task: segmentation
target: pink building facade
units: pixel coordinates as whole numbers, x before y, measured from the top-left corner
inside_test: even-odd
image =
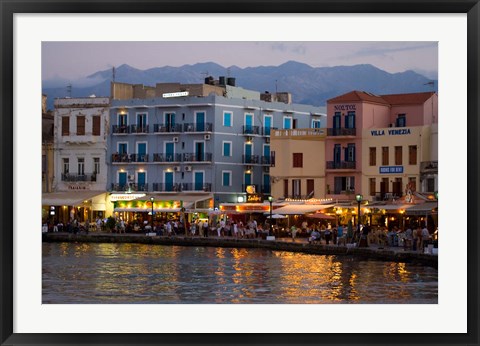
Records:
[[[365,160],[361,157],[368,152],[368,148],[363,148],[364,142],[361,134],[367,129],[385,129],[398,130],[400,134],[408,128],[432,125],[438,123],[438,97],[436,93],[431,92],[388,95],[376,95],[361,91],[353,91],[331,99],[327,101],[327,134],[325,146],[326,174],[326,197],[336,200],[353,200],[357,193],[364,194],[367,190],[363,176]]]

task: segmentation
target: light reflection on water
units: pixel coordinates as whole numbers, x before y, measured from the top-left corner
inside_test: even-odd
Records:
[[[175,303],[203,304],[224,303],[276,303],[280,304],[331,303],[438,303],[438,271],[433,268],[410,264],[363,260],[346,256],[325,256],[256,249],[250,249],[166,246],[134,244],[105,244],[43,243],[43,303],[154,303],[158,304]]]

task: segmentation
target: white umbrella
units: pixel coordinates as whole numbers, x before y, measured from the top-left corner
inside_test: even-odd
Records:
[[[286,216],[281,214],[273,214],[272,217],[272,219],[282,219],[286,218]],[[266,217],[269,218],[270,218],[270,214],[269,216]]]

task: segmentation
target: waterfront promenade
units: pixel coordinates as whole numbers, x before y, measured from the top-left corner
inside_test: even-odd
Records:
[[[307,238],[296,238],[294,241],[290,238],[281,238],[274,240],[264,240],[259,238],[253,239],[242,239],[230,237],[194,237],[182,235],[170,236],[150,236],[143,233],[139,234],[124,234],[95,232],[91,232],[87,234],[83,233],[76,234],[68,233],[42,233],[42,242],[51,242],[118,243],[136,243],[158,245],[199,246],[238,248],[263,248],[278,251],[284,251],[297,252],[321,255],[355,256],[365,259],[371,259],[398,262],[416,263],[433,267],[438,268],[438,255],[428,254],[422,253],[418,251],[406,251],[401,247],[389,247],[385,246],[381,247],[375,244],[371,244],[367,247],[356,247],[339,245],[313,244],[309,244]]]

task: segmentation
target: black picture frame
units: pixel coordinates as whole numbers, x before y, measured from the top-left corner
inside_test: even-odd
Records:
[[[283,1],[215,0],[195,1],[127,0],[114,2],[106,0],[81,1],[49,0],[32,1],[0,0],[1,20],[1,78],[0,83],[1,124],[0,187],[2,200],[0,209],[1,273],[0,340],[2,345],[210,345],[315,345],[374,345],[478,345],[479,311],[479,260],[478,251],[480,247],[478,233],[479,225],[476,216],[480,214],[478,203],[479,187],[478,181],[479,171],[479,101],[480,97],[479,78],[480,45],[479,28],[480,5],[478,0],[424,0],[420,1],[378,0],[317,0]],[[467,87],[468,91],[468,128],[467,132],[468,180],[467,205],[469,237],[468,242],[468,286],[467,334],[320,334],[311,333],[301,334],[225,334],[221,333],[193,334],[69,334],[57,333],[28,334],[14,333],[13,328],[14,311],[13,306],[14,291],[13,284],[13,201],[19,197],[14,196],[13,185],[14,178],[13,165],[14,154],[13,133],[13,18],[15,13],[347,13],[467,13],[468,69]],[[422,317],[412,316],[412,321]]]

